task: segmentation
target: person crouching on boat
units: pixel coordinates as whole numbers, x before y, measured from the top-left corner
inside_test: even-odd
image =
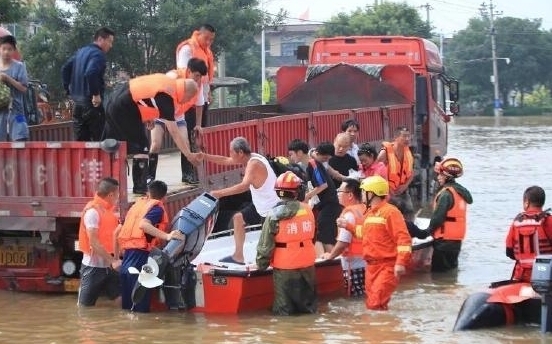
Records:
[[[463,165],[457,158],[446,158],[442,162],[436,163],[435,168],[437,175],[437,179],[440,186],[434,198],[434,208],[427,231],[434,237],[432,263],[432,272],[445,272],[458,267],[458,258],[461,248],[462,242],[466,233],[466,211],[467,205],[473,202],[470,192],[455,180],[463,175]]]
[[[132,301],[132,292],[139,275],[129,273],[128,268],[133,267],[140,270],[147,262],[151,249],[160,245],[160,241],[170,241],[171,239],[184,240],[184,235],[178,230],[174,230],[167,234],[166,230],[169,223],[168,216],[163,204],[163,200],[167,193],[167,185],[161,181],[156,180],[149,183],[148,188],[147,196],[136,200],[127,213],[124,223],[117,236],[119,249],[123,251],[123,256],[121,274],[122,296],[122,308],[140,312],[149,312],[150,308],[151,294],[151,290],[147,289],[146,294],[140,302],[134,305]]]
[[[360,187],[363,191],[363,200],[368,208],[362,228],[362,236],[363,256],[367,263],[365,283],[367,297],[366,302],[366,308],[373,310],[387,310],[389,301],[398,284],[400,276],[404,274],[411,255],[411,238],[408,232],[404,218],[399,209],[386,201],[389,193],[389,183],[379,175],[366,178],[362,181]],[[352,232],[356,232],[356,226],[352,224],[344,217],[340,217],[337,221],[338,226],[345,228]]]
[[[317,309],[317,297],[315,275],[315,251],[313,241],[315,233],[315,222],[314,215],[308,204],[300,202],[297,199],[301,185],[301,179],[292,172],[288,171],[278,177],[276,182],[275,189],[281,200],[269,213],[263,224],[262,230],[257,249],[256,263],[259,270],[266,270],[270,264],[273,268],[273,275],[275,299],[273,305],[273,312],[278,315],[289,315],[301,313],[315,313]]]
[[[342,182],[337,190],[339,202],[344,208],[341,214],[350,224],[355,226],[355,231],[351,232],[342,227],[338,228],[337,242],[331,252],[322,254],[322,259],[333,259],[341,254],[341,259],[346,292],[350,296],[365,296],[365,262],[362,256],[362,230],[356,231],[357,228],[362,229],[367,208],[361,199],[360,181],[352,178],[347,178]]]
[[[538,254],[552,254],[552,217],[549,212],[551,209],[543,210],[545,199],[545,192],[540,186],[531,186],[524,191],[523,198],[523,212],[516,216],[511,226],[506,239],[506,255],[510,258],[516,261],[515,267],[512,275],[512,279],[525,282],[530,282],[531,278],[533,262]]]

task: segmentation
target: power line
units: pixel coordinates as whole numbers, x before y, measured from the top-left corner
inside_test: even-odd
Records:
[[[421,8],[425,8],[426,12],[426,22],[429,27],[430,25],[430,11],[434,9],[433,8],[429,3],[427,3],[424,5],[418,6]]]

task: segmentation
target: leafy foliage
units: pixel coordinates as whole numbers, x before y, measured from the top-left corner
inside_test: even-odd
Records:
[[[330,19],[330,21],[324,25],[319,35],[323,37],[330,37],[344,35],[396,35],[415,36],[427,38],[431,37],[431,28],[426,22],[422,20],[416,8],[403,3],[386,2],[374,7],[367,6],[363,9],[359,8],[351,13],[340,13]]]

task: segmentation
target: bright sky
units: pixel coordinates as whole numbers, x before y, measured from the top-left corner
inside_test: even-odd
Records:
[[[481,16],[479,9],[484,0],[405,0],[407,4],[419,8],[419,12],[422,18],[426,19],[426,8],[420,6],[430,5],[429,18],[436,32],[442,32],[446,37],[466,27],[470,18]],[[374,4],[374,0],[347,0],[343,1],[321,0],[260,0],[268,13],[277,13],[280,7],[288,11],[289,17],[298,18],[307,13],[309,20],[315,23],[327,20],[339,12],[349,13],[356,8]],[[552,28],[552,15],[550,0],[493,0],[495,12],[502,12],[502,16],[507,16],[527,19],[543,18],[542,27],[546,29]],[[489,0],[485,0],[487,9],[489,5]],[[294,23],[298,20],[289,20]]]

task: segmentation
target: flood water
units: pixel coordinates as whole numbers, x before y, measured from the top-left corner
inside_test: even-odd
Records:
[[[511,220],[522,208],[521,196],[525,188],[532,185],[541,185],[549,194],[548,206],[552,206],[552,176],[550,171],[552,152],[552,117],[528,118],[502,118],[499,123],[492,118],[460,118],[450,127],[449,153],[463,160],[466,172],[459,181],[473,193],[474,203],[468,210],[468,232],[460,259],[460,266],[457,272],[443,275],[417,274],[404,279],[387,312],[372,312],[365,310],[363,301],[342,299],[322,302],[319,314],[288,318],[272,316],[268,311],[242,315],[215,316],[189,313],[160,313],[132,315],[113,307],[105,300],[93,309],[76,309],[76,295],[30,294],[0,291],[0,343],[201,343],[481,343],[541,343],[552,342],[552,335],[541,335],[538,327],[524,326],[456,333],[451,332],[457,313],[465,297],[470,293],[486,287],[489,282],[509,278],[513,264],[504,254],[504,240]]]

